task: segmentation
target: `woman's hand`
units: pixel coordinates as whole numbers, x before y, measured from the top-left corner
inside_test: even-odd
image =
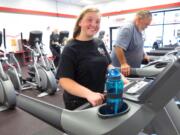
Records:
[[[92,106],[97,106],[103,103],[104,99],[105,99],[104,94],[95,92],[92,92],[92,91],[87,95],[86,99],[90,102]]]

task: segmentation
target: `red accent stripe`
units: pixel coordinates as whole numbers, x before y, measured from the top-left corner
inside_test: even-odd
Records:
[[[6,12],[17,13],[28,14],[41,15],[48,16],[61,17],[70,18],[74,18],[78,17],[76,15],[72,15],[59,13],[46,12],[42,11],[36,11],[32,10],[20,9],[14,8],[4,7],[0,7],[0,12]],[[121,14],[125,14],[133,12],[136,12],[140,10],[156,10],[170,8],[180,7],[180,2],[176,2],[176,3],[167,4],[154,6],[148,7],[139,8],[126,10],[119,11],[106,13],[103,13],[102,16],[111,16]]]
[[[176,2],[178,3],[174,3],[168,4],[160,5],[148,7],[139,8],[126,10],[119,11],[106,13],[103,13],[102,16],[111,16],[121,14],[125,14],[139,11],[140,10],[151,10],[149,11],[154,10],[156,10],[170,8],[180,7],[180,2]]]
[[[47,12],[41,11],[28,10],[22,9],[12,8],[4,7],[0,7],[0,11],[3,12],[19,13],[26,14],[40,15],[49,16],[60,17],[71,18],[75,18],[78,16],[66,14],[56,13]]]

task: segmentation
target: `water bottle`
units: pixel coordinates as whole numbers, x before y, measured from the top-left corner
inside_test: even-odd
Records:
[[[119,113],[123,103],[123,99],[122,94],[123,96],[123,90],[124,84],[122,78],[121,80],[121,75],[119,69],[112,69],[108,70],[108,71],[106,83],[106,87],[107,97],[106,101],[107,105],[110,109],[109,110],[111,114],[115,114]]]

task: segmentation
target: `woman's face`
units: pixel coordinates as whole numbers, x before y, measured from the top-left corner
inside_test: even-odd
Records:
[[[80,28],[81,26],[81,31],[80,35],[82,34],[87,37],[93,37],[98,31],[100,27],[100,14],[95,12],[89,12],[88,14],[87,12],[79,23]]]

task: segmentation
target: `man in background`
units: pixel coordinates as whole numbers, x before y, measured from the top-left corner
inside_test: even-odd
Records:
[[[124,74],[126,76],[130,75],[130,68],[138,68],[140,67],[143,60],[149,61],[148,60],[148,58],[143,49],[144,43],[142,32],[146,29],[148,25],[150,25],[152,19],[152,15],[149,11],[143,10],[138,12],[137,12],[133,21],[133,22],[128,23],[122,27],[120,28],[119,28],[116,40],[115,41],[113,49],[111,54],[112,64],[117,67],[120,67],[122,74]]]
[[[58,29],[54,29],[56,30],[53,30],[52,34],[50,36],[50,49],[52,53],[54,62],[54,64],[57,68],[59,61],[61,52],[61,48],[59,42],[59,33]]]

